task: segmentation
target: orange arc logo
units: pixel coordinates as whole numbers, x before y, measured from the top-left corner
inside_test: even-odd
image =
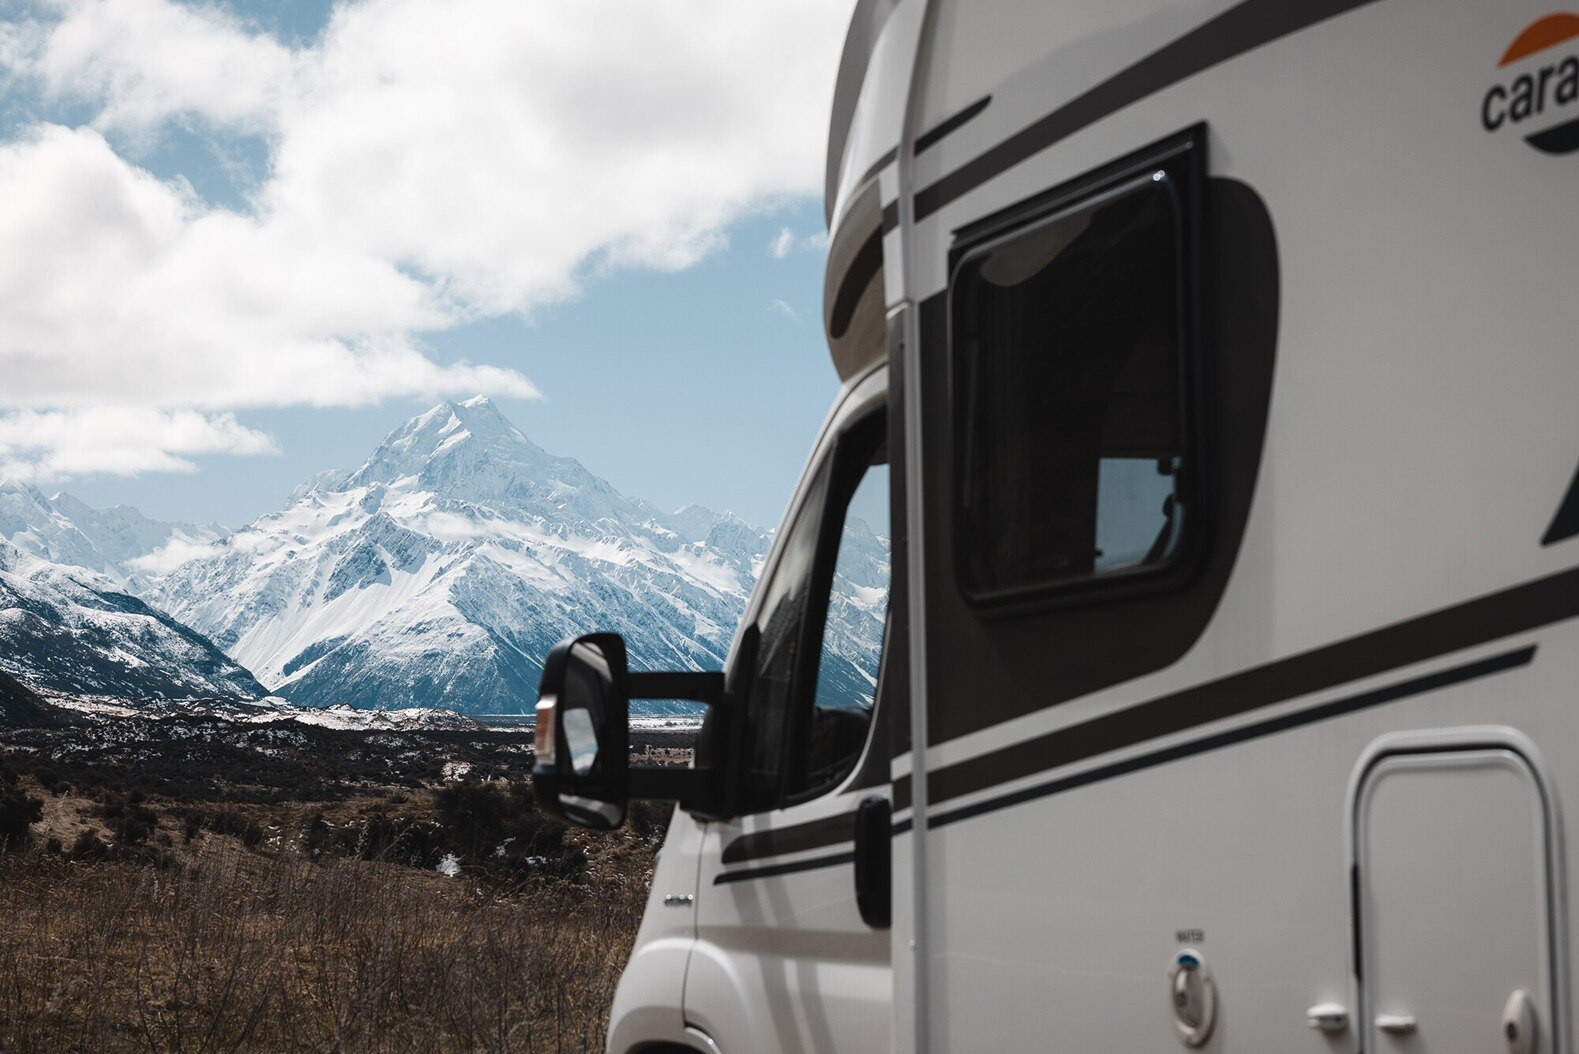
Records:
[[[1543,17],[1524,29],[1511,43],[1499,61],[1499,67],[1505,66],[1563,42],[1579,35],[1579,14],[1560,12]]]

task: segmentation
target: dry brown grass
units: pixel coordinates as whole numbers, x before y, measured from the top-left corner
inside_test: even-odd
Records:
[[[588,1051],[601,1049],[608,1005],[640,918],[649,878],[650,847],[632,838],[602,836],[585,842],[591,868],[578,883],[538,880],[519,884],[475,870],[453,879],[393,863],[337,858],[315,864],[290,845],[270,854],[247,851],[232,839],[212,839],[167,867],[116,861],[82,864],[35,852],[0,857],[0,1050],[167,1051]]]

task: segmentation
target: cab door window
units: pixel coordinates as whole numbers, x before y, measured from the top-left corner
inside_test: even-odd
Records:
[[[884,645],[891,577],[891,543],[888,527],[888,483],[884,417],[877,412],[848,428],[830,458],[819,470],[797,516],[759,610],[756,670],[748,695],[750,771],[747,787],[749,810],[758,811],[816,795],[832,787],[852,770],[866,742],[872,722],[878,672]]]
[[[802,645],[830,468],[825,464],[816,476],[789,534],[761,605],[757,621],[756,667],[747,702],[749,763],[746,791],[749,811],[774,807],[778,803],[785,757],[783,738],[803,650]]]

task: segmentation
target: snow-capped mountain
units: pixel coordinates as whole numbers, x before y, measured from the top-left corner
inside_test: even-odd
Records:
[[[100,573],[128,592],[140,592],[150,585],[149,575],[164,571],[229,535],[229,530],[217,524],[200,525],[155,521],[126,505],[99,510],[64,492],[49,498],[36,487],[0,477],[0,536],[25,552],[52,563],[85,568]]]
[[[356,471],[323,473],[299,488],[283,511],[264,517],[219,543],[213,555],[185,563],[156,581],[148,599],[206,634],[275,692],[305,706],[439,707],[468,712],[516,712],[531,708],[542,658],[556,641],[575,632],[606,628],[624,634],[638,668],[716,667],[721,663],[769,537],[734,518],[691,509],[673,518],[647,503],[627,498],[575,461],[543,452],[480,397],[462,404],[444,403],[398,427]]]
[[[298,707],[278,696],[248,699],[179,699],[161,700],[48,692],[30,693],[37,702],[55,715],[76,714],[99,720],[134,718],[157,720],[170,718],[222,722],[240,725],[262,725],[290,721],[305,725],[344,731],[388,732],[393,731],[475,731],[485,726],[452,711],[416,708],[393,710],[366,710],[342,706],[320,709]],[[22,720],[10,720],[5,708],[8,683],[21,687],[0,673],[0,724],[22,724]],[[38,715],[28,714],[24,718],[37,727],[40,723]]]
[[[393,431],[358,469],[324,471],[296,488],[284,508],[240,530],[152,521],[126,506],[97,511],[66,494],[47,497],[34,487],[1,481],[0,667],[36,686],[79,694],[173,699],[193,695],[258,698],[271,691],[300,707],[440,708],[473,713],[530,711],[543,658],[555,642],[573,633],[610,629],[626,637],[634,669],[719,668],[772,539],[768,532],[694,504],[671,513],[622,494],[574,460],[545,453],[480,396],[464,403],[444,402]],[[869,694],[887,598],[889,543],[857,520],[847,526],[834,591],[821,682],[847,701]],[[675,709],[649,701],[638,708],[650,713]]]
[[[120,589],[113,579],[83,567],[63,566],[27,552],[11,542],[0,540],[0,670],[35,688],[82,694],[105,694],[158,699],[202,697],[251,698],[266,694],[260,683],[199,634]]]

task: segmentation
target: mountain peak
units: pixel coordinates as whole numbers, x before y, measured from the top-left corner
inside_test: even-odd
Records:
[[[41,504],[47,504],[49,499],[34,485],[9,475],[0,475],[0,494],[22,495]]]
[[[547,455],[504,417],[488,397],[480,395],[459,403],[448,399],[409,419],[389,434],[363,465],[344,482],[350,486],[391,482],[404,477],[427,475],[437,464],[460,458],[469,461],[486,460],[500,464],[539,463]]]

